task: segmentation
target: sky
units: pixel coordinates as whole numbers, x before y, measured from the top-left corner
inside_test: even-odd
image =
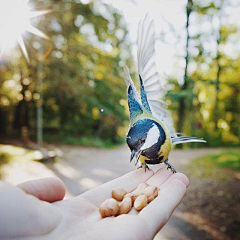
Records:
[[[149,12],[150,18],[154,19],[155,24],[156,36],[163,30],[167,29],[166,23],[164,19],[166,19],[172,23],[177,28],[184,28],[185,22],[186,21],[184,9],[186,1],[169,0],[168,1],[164,0],[141,0],[137,1],[137,0],[132,1],[126,0],[121,1],[117,0],[104,0],[104,3],[111,4],[122,13],[126,21],[129,32],[130,39],[133,45],[133,54],[136,61],[137,49],[136,43],[137,35],[138,24],[142,18],[143,19],[147,12],[148,14]],[[171,75],[173,71],[175,63],[173,58],[176,52],[174,48],[168,44],[163,43],[162,41],[156,40],[156,63],[160,74],[164,79],[164,75]],[[183,40],[185,37],[185,33],[183,33]],[[168,40],[171,42],[171,39]]]

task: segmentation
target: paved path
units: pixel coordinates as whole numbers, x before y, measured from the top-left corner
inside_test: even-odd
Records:
[[[74,196],[82,193],[83,192],[122,175],[136,168],[133,163],[131,165],[129,162],[130,153],[126,146],[110,150],[101,149],[61,147],[61,149],[64,153],[64,159],[51,167],[54,173],[64,181],[67,187],[69,194]],[[193,239],[198,240],[205,239],[203,240],[212,239],[210,234],[209,236],[205,231],[198,230],[195,226],[188,222],[181,219],[181,206],[184,202],[182,202],[169,221],[157,235],[154,240],[188,240]],[[193,159],[200,156],[213,153],[220,152],[220,149],[189,149],[187,150],[178,150],[172,151],[169,158],[174,167],[180,172],[184,172],[184,165]],[[164,166],[163,164],[155,166],[151,166],[151,169],[156,170],[160,167]]]
[[[62,146],[60,148],[63,153],[63,158],[53,164],[49,164],[45,165],[37,162],[29,162],[22,165],[18,163],[10,166],[6,166],[5,172],[7,173],[4,180],[13,184],[39,177],[57,176],[63,180],[67,188],[67,198],[78,195],[88,190],[129,172],[136,168],[133,163],[131,165],[129,162],[130,153],[126,146],[108,150],[109,149],[102,149]],[[181,219],[181,205],[185,203],[183,201],[173,215],[167,224],[155,238],[155,240],[185,240],[194,239],[196,240],[205,239],[203,240],[212,239],[211,236],[207,237],[205,233],[197,229],[190,223]],[[194,149],[190,150],[178,150],[172,151],[169,159],[172,165],[180,172],[184,172],[184,165],[196,157],[212,153],[220,152],[220,149]],[[154,171],[163,166],[164,164],[151,167]]]
[[[63,146],[59,148],[63,151],[63,159],[51,166],[49,165],[50,169],[65,182],[69,193],[74,196],[78,195],[90,189],[136,169],[133,163],[129,164],[130,152],[126,146],[113,149],[100,149]],[[200,156],[215,152],[221,151],[217,149],[199,149],[191,150],[178,150],[172,151],[169,158],[174,167],[179,171],[184,171],[184,165],[194,158]],[[150,166],[154,171],[165,165],[163,164]]]

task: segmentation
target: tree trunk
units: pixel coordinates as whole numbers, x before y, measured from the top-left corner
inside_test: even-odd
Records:
[[[14,120],[14,128],[18,131],[16,132],[20,133],[22,127],[25,126],[29,128],[29,109],[28,102],[24,99],[24,93],[27,89],[28,87],[23,84],[23,77],[21,73],[21,81],[20,81],[22,88],[21,93],[23,97],[23,99],[20,101],[19,102],[17,106],[16,105]]]
[[[190,40],[189,31],[189,21],[190,15],[192,11],[193,4],[192,0],[188,0],[186,8],[186,30],[187,34],[186,41],[186,50],[185,63],[184,78],[184,82],[181,88],[180,87],[181,91],[187,90],[188,86],[188,73],[189,53],[189,38]],[[177,127],[178,132],[182,133],[183,129],[184,122],[185,118],[186,106],[186,96],[182,95],[184,96],[181,96],[179,101],[178,118],[179,116]]]
[[[213,112],[213,117],[215,125],[215,131],[219,130],[218,129],[217,125],[219,117],[219,98],[219,94],[220,76],[222,69],[220,62],[221,54],[219,50],[219,47],[221,43],[221,34],[222,36],[221,27],[221,16],[219,13],[219,25],[218,36],[216,40],[217,44],[217,50],[216,63],[218,68],[216,76],[216,89],[215,102],[215,106]],[[223,8],[222,7],[223,1],[222,1],[219,9]]]

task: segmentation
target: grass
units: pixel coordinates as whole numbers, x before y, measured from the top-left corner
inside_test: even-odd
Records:
[[[26,149],[21,147],[18,147],[10,145],[6,145],[0,144],[0,165],[6,164],[12,161],[21,161],[26,160],[24,161],[34,160],[36,159],[36,155],[35,151]]]
[[[87,137],[85,136],[79,137],[64,133],[52,134],[44,133],[44,141],[48,142],[49,143],[60,144],[75,145],[91,147],[104,148],[112,148],[117,146],[120,144],[114,144],[109,140],[103,140],[97,137]]]
[[[231,170],[240,171],[240,150],[238,149],[234,149],[232,150],[227,150],[222,152],[218,154],[207,155],[202,157],[197,158],[190,162],[187,166],[188,173],[192,176],[198,178],[204,178],[221,179],[225,179],[231,176],[230,172]]]
[[[33,160],[37,160],[37,158],[36,151],[30,150],[20,147],[18,147],[10,145],[6,145],[0,144],[0,180],[1,178],[1,169],[4,165],[9,164],[11,164],[11,162],[18,161],[25,161],[25,162]]]

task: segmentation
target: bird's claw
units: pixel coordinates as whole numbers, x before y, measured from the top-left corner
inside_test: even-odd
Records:
[[[142,165],[138,167],[138,169],[143,168],[145,169],[145,173],[147,168],[149,170],[151,169],[147,166],[149,165],[143,164]]]
[[[177,173],[178,172],[174,169],[176,168],[170,167],[169,167],[166,169],[170,168],[171,169],[173,173]]]
[[[173,173],[177,173],[177,172],[174,167],[172,167],[170,163],[169,163],[167,159],[164,163],[167,165],[167,170],[170,168],[171,169]]]

